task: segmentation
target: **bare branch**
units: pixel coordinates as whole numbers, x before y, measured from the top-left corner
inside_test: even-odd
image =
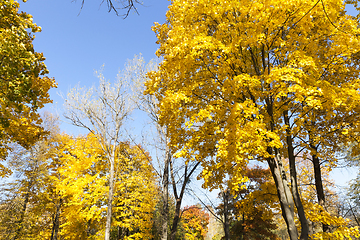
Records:
[[[137,0],[106,0],[107,8],[108,8],[108,12],[114,11],[117,16],[122,16],[124,19],[128,17],[131,11],[133,11],[137,14],[139,15],[136,4],[137,5],[142,5],[142,2],[141,2]],[[85,0],[83,0],[81,1],[81,5],[80,12],[81,12],[85,4]],[[104,5],[105,0],[102,0],[101,4],[100,2],[100,7],[103,3]],[[117,5],[116,3],[120,4],[122,6],[117,7]],[[121,14],[122,10],[126,13]],[[72,0],[75,1],[77,0]]]

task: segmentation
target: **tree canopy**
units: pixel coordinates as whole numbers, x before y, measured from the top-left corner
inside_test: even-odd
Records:
[[[48,92],[50,88],[56,87],[55,81],[45,75],[49,72],[44,63],[44,55],[35,51],[32,42],[34,39],[34,34],[42,30],[32,20],[32,16],[23,12],[19,12],[19,3],[13,0],[0,0],[0,50],[1,54],[0,61],[0,120],[0,159],[4,158],[8,149],[8,143],[12,142],[16,142],[25,147],[28,147],[35,143],[45,133],[41,127],[41,119],[37,111],[43,107],[47,103],[51,102]],[[0,175],[6,174],[6,170],[0,165],[2,171]]]
[[[38,112],[46,103],[50,103],[49,90],[56,86],[54,79],[49,78],[43,55],[35,51],[33,46],[34,34],[41,30],[32,20],[31,15],[19,11],[19,4],[13,0],[0,0],[0,162],[0,178],[4,179],[0,184],[0,239],[163,239],[235,239],[359,239],[359,177],[349,184],[351,188],[345,207],[339,200],[329,175],[332,169],[337,166],[339,157],[351,158],[354,165],[358,166],[360,132],[360,39],[359,16],[346,15],[345,6],[352,3],[356,9],[358,1],[324,0],[246,0],[242,1],[198,0],[172,0],[164,22],[153,27],[159,42],[158,60],[146,64],[141,55],[130,61],[115,81],[107,81],[101,72],[96,72],[100,80],[97,87],[76,87],[70,90],[65,101],[65,118],[87,132],[83,135],[73,136],[59,131],[55,117],[46,114],[41,118]],[[146,112],[151,125],[143,127],[155,140],[144,137],[141,146],[138,138],[128,131],[132,115],[139,110]],[[136,8],[137,0],[103,0],[109,10],[125,17]],[[208,195],[202,200],[193,186],[195,174],[203,182],[203,188],[220,190],[221,203],[214,204]],[[182,204],[187,195],[196,196],[205,209],[195,202],[184,208]]]
[[[235,191],[248,180],[243,171],[250,160],[267,162],[274,178],[283,215],[291,239],[297,239],[298,235],[295,223],[295,206],[300,223],[300,239],[308,239],[309,227],[299,190],[296,169],[298,155],[306,152],[319,159],[325,160],[330,164],[336,165],[336,152],[358,137],[359,111],[359,37],[358,20],[345,13],[345,2],[336,0],[322,1],[235,1],[178,1],[174,0],[168,10],[166,23],[154,25],[160,46],[157,54],[163,58],[158,71],[150,74],[151,80],[147,82],[147,93],[155,95],[159,101],[160,111],[160,122],[168,127],[172,149],[176,156],[202,162],[205,187],[215,188],[230,176],[229,187]],[[285,175],[284,160],[288,160],[289,174]],[[316,170],[321,170],[318,164]]]

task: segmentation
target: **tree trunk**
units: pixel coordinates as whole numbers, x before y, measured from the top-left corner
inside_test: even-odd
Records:
[[[115,152],[114,154],[110,160],[110,169],[109,184],[108,203],[107,214],[106,218],[105,237],[104,239],[106,240],[110,240],[111,221],[112,219],[112,206],[114,191],[114,175],[115,169],[114,171],[115,157]]]
[[[58,233],[60,225],[60,211],[62,202],[62,198],[60,197],[58,205],[57,205],[55,214],[53,222],[53,226],[51,236],[51,240],[58,240]]]
[[[122,234],[121,228],[119,225],[117,228],[117,240],[121,240],[121,232]]]
[[[188,171],[188,164],[185,165],[184,174],[184,179],[181,187],[180,194],[178,194],[175,180],[173,167],[173,163],[170,158],[169,164],[170,166],[170,172],[174,195],[176,201],[175,212],[172,227],[171,226],[170,240],[175,240],[178,224],[180,220],[181,215],[180,217],[181,205],[185,190],[191,176],[199,165],[200,165],[200,162],[198,162],[191,168],[189,172]]]
[[[282,215],[286,223],[289,236],[291,240],[298,240],[298,234],[294,219],[294,204],[292,195],[290,191],[286,177],[285,171],[283,166],[281,157],[279,151],[279,149],[268,147],[267,152],[271,155],[275,154],[275,157],[271,157],[266,159],[270,168],[277,190],[278,197],[280,202],[280,204],[282,211]],[[268,114],[270,118],[270,130],[275,133],[275,124],[273,110],[273,100],[274,99],[270,98],[265,99],[266,103],[266,109]]]
[[[178,224],[180,220],[180,212],[181,208],[182,196],[181,196],[177,199],[176,200],[175,212],[172,227],[171,229],[170,240],[175,240]]]
[[[286,138],[288,154],[290,170],[291,188],[292,195],[297,209],[299,218],[301,225],[301,232],[300,239],[303,240],[307,240],[309,235],[309,229],[308,222],[306,218],[304,209],[301,200],[300,195],[298,189],[297,177],[296,168],[296,161],[294,153],[293,143],[291,135],[290,123],[287,110],[283,111],[284,122],[287,127],[286,130]]]
[[[174,196],[176,201],[175,210],[173,221],[170,232],[170,240],[175,240],[176,233],[179,220],[180,220],[180,210],[183,193],[184,188],[186,184],[187,166],[186,164],[185,168],[184,181],[183,183],[182,190],[178,196],[177,189],[174,174],[173,163],[171,160],[169,163],[170,167],[170,171],[172,184],[173,188]]]
[[[280,202],[280,204],[282,211],[282,215],[286,223],[289,236],[291,240],[298,240],[298,234],[294,219],[294,205],[290,191],[289,186],[285,183],[286,177],[281,169],[281,163],[278,161],[281,161],[277,153],[277,160],[274,158],[268,158],[267,161],[271,171],[277,190],[278,197]],[[268,147],[268,152],[272,155],[272,150]]]
[[[242,223],[240,234],[242,235],[239,236],[239,240],[244,240],[245,233],[244,235],[245,227],[244,226],[245,220],[245,216],[244,211],[241,215],[242,217],[242,221],[243,225]]]
[[[163,176],[162,189],[162,214],[161,225],[162,223],[161,230],[161,240],[167,240],[168,236],[168,216],[169,212],[168,201],[169,191],[168,193],[169,181],[169,163],[171,159],[171,157],[169,147],[167,147],[166,152],[165,159],[165,163]]]
[[[27,192],[26,192],[24,201],[20,216],[19,220],[15,223],[16,228],[14,238],[13,236],[13,240],[14,240],[18,239],[21,231],[23,227],[23,222],[25,215],[25,214],[27,207],[28,201],[29,203],[30,191],[31,189],[33,184],[31,179],[29,183],[28,182],[28,187]]]
[[[325,211],[325,195],[322,182],[321,172],[320,159],[316,156],[317,150],[317,148],[311,142],[310,146],[313,151],[315,151],[315,154],[312,154],[312,159],[314,170],[314,174],[316,190],[318,200],[318,204],[324,208]],[[330,232],[330,226],[324,223],[322,223],[322,226],[323,232]]]
[[[229,190],[225,190],[222,194],[223,194],[224,212],[224,226],[225,240],[229,240],[230,239],[230,235],[229,226],[230,225],[229,220]]]
[[[130,233],[128,228],[124,227],[120,227],[122,228],[118,228],[118,234],[119,232],[121,233],[118,237],[119,240],[122,239],[123,239],[128,236],[129,236],[129,232]]]

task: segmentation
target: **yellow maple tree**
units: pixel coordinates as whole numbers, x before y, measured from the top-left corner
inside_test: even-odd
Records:
[[[106,156],[98,142],[98,138],[92,134],[86,136],[74,138],[64,135],[67,144],[62,148],[58,154],[61,165],[58,169],[61,181],[58,181],[57,187],[65,201],[64,207],[62,209],[62,216],[64,220],[61,226],[61,235],[67,239],[103,239],[104,235],[107,207],[108,177],[107,172],[109,171]],[[149,163],[149,156],[145,155],[140,146],[131,146],[127,143],[120,143],[117,147],[116,151],[115,168],[115,181],[112,214],[112,220],[113,224],[112,231],[123,239],[151,239],[152,215],[155,207],[157,188],[153,171]]]
[[[12,0],[0,0],[0,51],[1,55],[0,82],[0,154],[0,159],[4,159],[9,148],[8,143],[15,142],[24,147],[29,147],[42,137],[45,133],[41,126],[41,119],[37,111],[42,108],[45,104],[51,102],[48,91],[57,85],[54,80],[46,76],[48,71],[44,62],[45,59],[42,53],[35,52],[32,42],[34,38],[34,33],[42,31],[40,27],[33,23],[31,15],[23,12],[19,12],[19,2]],[[10,173],[0,162],[0,177]]]
[[[154,25],[160,46],[157,54],[163,58],[158,71],[150,74],[146,92],[155,95],[159,102],[160,123],[167,126],[172,149],[176,156],[202,162],[205,187],[217,188],[230,175],[229,185],[234,190],[248,180],[243,172],[250,159],[268,162],[276,186],[283,217],[286,223],[290,239],[309,239],[309,227],[299,189],[296,168],[296,157],[303,149],[307,149],[315,156],[332,161],[337,161],[333,153],[339,149],[339,142],[346,146],[356,134],[359,121],[359,64],[357,55],[360,46],[358,20],[345,12],[345,2],[337,0],[282,1],[278,0],[212,1],[208,0],[180,1],[174,0],[169,8],[166,23]],[[299,234],[295,225],[295,208],[301,225]],[[289,177],[285,174],[284,159],[288,161]]]

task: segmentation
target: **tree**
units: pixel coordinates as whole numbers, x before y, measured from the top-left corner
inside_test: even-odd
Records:
[[[354,227],[347,218],[346,214],[341,214],[340,209],[346,207],[347,204],[339,203],[338,194],[334,191],[335,185],[330,177],[330,166],[322,166],[322,178],[324,195],[326,196],[327,201],[321,205],[318,200],[318,191],[312,162],[313,158],[310,156],[303,156],[303,158],[299,159],[297,169],[299,173],[299,178],[300,188],[302,195],[306,214],[309,221],[309,227],[310,229],[309,234],[312,239],[351,239],[351,236],[356,237],[360,236],[358,228]],[[327,231],[324,230],[324,224],[327,228]],[[344,205],[341,207],[338,205]]]
[[[105,230],[105,240],[109,240],[111,227],[113,201],[115,182],[115,170],[116,150],[120,141],[122,126],[131,109],[127,101],[127,96],[123,79],[120,75],[116,82],[112,84],[106,80],[100,71],[99,76],[100,80],[98,90],[93,87],[89,89],[73,88],[68,94],[64,105],[66,110],[65,117],[70,120],[73,125],[84,128],[93,134],[97,139],[105,155],[104,158],[108,165],[108,180],[109,188],[108,193],[107,216]]]
[[[226,227],[225,225],[226,221],[223,221],[225,235],[225,239],[277,239],[277,235],[273,232],[277,227],[275,221],[275,217],[278,213],[280,209],[277,208],[277,201],[276,188],[271,177],[271,173],[269,169],[264,169],[258,166],[255,166],[251,168],[247,168],[246,176],[250,179],[246,184],[246,188],[239,189],[231,195],[229,190],[223,191],[219,194],[223,202],[217,207],[218,214],[228,221]]]
[[[34,38],[34,34],[42,29],[32,22],[32,15],[22,12],[18,12],[19,3],[13,0],[0,0],[0,50],[1,54],[0,61],[0,113],[0,159],[4,159],[7,152],[10,148],[8,143],[15,142],[24,147],[28,148],[47,133],[42,129],[40,115],[36,112],[40,109],[47,103],[51,102],[48,92],[50,88],[56,87],[55,80],[45,76],[48,72],[45,64],[43,54],[35,52],[32,42]],[[4,176],[10,172],[0,162],[0,176]]]
[[[191,178],[196,170],[200,164],[200,162],[190,162],[183,159],[179,159],[184,161],[180,163],[180,170],[175,170],[174,161],[170,161],[170,173],[171,183],[175,200],[175,207],[174,218],[173,218],[170,230],[170,239],[173,240],[175,239],[177,231],[181,218],[181,206],[184,195],[187,187],[190,182]],[[180,189],[176,186],[179,185]]]
[[[359,142],[354,142],[351,148],[347,149],[349,150],[345,152],[346,157],[345,159],[349,167],[353,167],[358,170],[357,176],[351,181],[348,189],[347,190],[347,196],[350,197],[351,203],[350,205],[360,206],[360,160],[359,149],[360,151],[359,145],[360,147]],[[348,206],[350,207],[350,212],[353,212],[353,218],[358,219],[357,218],[352,206]],[[356,221],[358,225],[360,225],[358,220],[357,220]]]
[[[191,178],[201,163],[197,162],[190,162],[185,158],[175,158],[170,148],[170,144],[168,134],[167,126],[161,126],[159,122],[159,111],[158,100],[153,96],[143,94],[145,89],[144,83],[148,80],[147,73],[151,71],[156,71],[158,67],[157,61],[153,60],[146,64],[142,56],[139,56],[135,56],[133,60],[129,61],[126,68],[125,74],[131,81],[134,87],[133,91],[136,95],[135,98],[135,103],[139,109],[147,113],[153,125],[156,129],[156,142],[155,147],[160,153],[159,168],[163,168],[158,173],[161,180],[162,190],[162,208],[161,212],[162,216],[162,222],[161,220],[162,230],[161,239],[164,240],[168,239],[168,224],[170,224],[170,239],[175,239],[177,231],[178,225],[180,223],[181,207],[182,201]],[[171,184],[175,200],[175,210],[173,219],[170,222],[169,215],[169,184]]]
[[[157,101],[154,96],[146,95],[144,93],[145,88],[144,84],[148,79],[146,75],[149,72],[157,70],[158,64],[157,60],[151,60],[147,64],[141,54],[137,56],[135,55],[133,59],[128,61],[125,70],[125,74],[131,83],[133,87],[132,91],[134,95],[134,102],[138,109],[146,113],[150,119],[152,125],[155,129],[154,146],[157,150],[157,154],[160,155],[153,158],[153,160],[157,159],[159,172],[157,171],[161,184],[161,222],[160,220],[161,228],[161,240],[168,240],[169,207],[169,171],[170,161],[173,161],[169,146],[169,141],[166,135],[166,128],[159,125]]]
[[[106,154],[103,150],[99,142],[97,137],[90,133],[86,137],[68,138],[67,144],[58,152],[59,160],[62,166],[58,169],[61,179],[56,186],[65,200],[64,206],[62,209],[62,217],[65,219],[61,225],[62,230],[61,235],[71,239],[100,239],[104,237],[105,227],[107,220],[107,210],[103,207],[107,205],[107,195],[109,187],[108,178],[109,166],[107,163]],[[114,190],[112,212],[112,224],[111,233],[112,239],[146,239],[151,238],[152,218],[156,202],[157,192],[156,180],[147,156],[145,156],[140,146],[131,146],[125,142],[121,142],[116,147],[115,161]]]
[[[41,115],[44,120],[41,127],[50,133],[46,139],[39,141],[27,150],[19,145],[14,145],[6,158],[7,166],[12,170],[13,174],[2,187],[1,191],[1,195],[0,234],[1,239],[45,239],[57,240],[56,233],[59,228],[57,222],[62,199],[55,187],[55,183],[59,180],[56,175],[57,167],[55,154],[56,150],[61,144],[58,134],[57,119],[49,113]]]
[[[207,232],[207,227],[209,223],[209,214],[204,211],[200,206],[194,205],[192,206],[187,206],[182,209],[181,220],[183,230],[184,228],[185,235],[185,239],[190,240],[204,240]]]
[[[349,226],[351,224],[354,228],[356,225],[359,229],[360,225],[360,220],[359,205],[358,196],[354,194],[354,192],[349,189],[348,190],[347,195],[343,196],[343,198],[339,200],[338,207],[341,216],[350,220]]]
[[[104,152],[96,137],[91,133],[85,137],[80,136],[75,138],[65,134],[59,134],[55,128],[50,129],[44,125],[44,128],[52,133],[46,140],[40,141],[29,150],[20,147],[15,149],[9,154],[7,163],[14,172],[13,181],[3,185],[0,204],[0,239],[48,239],[55,240],[64,238],[73,239],[100,239],[104,237],[106,218],[107,195],[109,187],[108,180],[109,166]],[[149,162],[149,157],[139,145],[133,146],[125,142],[117,144],[115,164],[115,180],[112,218],[113,224],[111,231],[112,239],[150,239],[152,236],[151,232],[154,207],[157,202],[158,188],[153,170]]]
[[[206,187],[214,188],[230,176],[229,187],[235,190],[248,180],[243,173],[249,160],[254,159],[268,163],[276,186],[283,217],[286,223],[290,239],[298,239],[298,232],[295,223],[295,207],[300,223],[300,239],[308,239],[309,227],[299,189],[296,168],[298,155],[307,148],[314,155],[333,163],[337,160],[335,156],[340,144],[347,145],[357,136],[359,120],[359,64],[358,60],[359,38],[358,21],[344,12],[345,4],[340,1],[267,1],[235,1],[173,1],[167,14],[167,22],[154,27],[160,47],[157,53],[164,58],[158,70],[149,75],[151,80],[147,82],[147,93],[155,95],[159,102],[160,123],[167,126],[172,150],[177,156],[202,162],[203,170],[202,174]],[[288,159],[289,175],[285,174],[284,159]]]

